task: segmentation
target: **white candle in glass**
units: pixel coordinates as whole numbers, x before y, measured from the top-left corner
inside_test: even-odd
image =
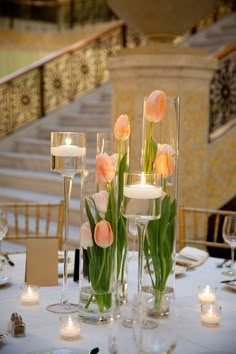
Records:
[[[32,286],[29,285],[22,288],[21,295],[21,300],[22,304],[29,305],[37,304],[39,301],[39,294],[38,287]]]
[[[124,196],[129,198],[138,199],[151,199],[160,198],[162,194],[162,188],[159,186],[152,185],[143,183],[141,184],[137,184],[125,185],[124,188]]]
[[[201,318],[204,323],[208,325],[214,326],[219,324],[221,316],[221,306],[216,304],[203,304],[201,307]]]
[[[75,340],[79,338],[80,336],[80,329],[79,322],[77,318],[72,319],[72,317],[70,316],[68,317],[63,317],[61,318],[62,322],[60,333],[61,338],[65,340]]]
[[[216,288],[208,285],[204,286],[200,286],[199,289],[198,296],[201,303],[214,303],[216,300]]]
[[[85,156],[86,152],[86,148],[73,145],[58,145],[60,146],[52,147],[51,148],[51,155],[55,156],[70,157],[81,156]]]

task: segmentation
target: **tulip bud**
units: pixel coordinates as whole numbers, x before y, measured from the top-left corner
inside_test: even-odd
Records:
[[[102,220],[96,224],[94,232],[94,239],[97,245],[102,248],[106,248],[110,246],[113,242],[114,236],[113,237],[113,232],[111,226],[109,222],[105,220]]]
[[[114,128],[114,135],[117,140],[121,140],[123,141],[127,139],[129,137],[130,133],[130,126],[129,119],[128,115],[124,114],[126,115],[120,115],[116,121]]]
[[[88,247],[92,247],[93,245],[92,235],[90,226],[89,222],[85,222],[81,227],[81,245],[84,249],[87,249]]]
[[[146,103],[145,112],[145,116],[148,121],[153,122],[159,122],[164,116],[166,111],[167,101],[166,95],[164,91],[163,91],[156,90],[151,93],[147,99]]]
[[[101,191],[92,195],[93,198],[97,208],[100,213],[105,213],[107,210],[109,196],[107,191],[103,190]]]
[[[115,176],[115,167],[112,160],[108,155],[107,153],[100,153],[100,154],[96,156],[96,165],[98,181],[100,183],[110,183],[113,179]]]
[[[155,163],[155,167],[157,175],[165,178],[172,175],[173,173],[175,164],[174,161],[173,157],[167,152],[163,151],[159,151],[156,156]]]

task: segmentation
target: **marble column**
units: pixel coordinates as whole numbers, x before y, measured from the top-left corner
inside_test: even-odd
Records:
[[[131,159],[130,163],[131,169],[140,169],[140,158],[142,134],[143,97],[149,95],[154,89],[164,90],[168,96],[180,96],[180,111],[179,165],[179,203],[187,205],[202,206],[206,205],[207,155],[209,107],[209,84],[217,65],[217,60],[211,57],[202,49],[186,48],[175,47],[169,44],[157,43],[148,46],[121,50],[117,56],[109,59],[108,64],[112,87],[112,106],[113,122],[121,114],[128,114],[131,122]]]

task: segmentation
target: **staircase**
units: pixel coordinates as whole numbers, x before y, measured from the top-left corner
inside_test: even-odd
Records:
[[[50,172],[50,131],[82,131],[86,133],[87,143],[87,168],[95,167],[96,145],[96,133],[110,131],[112,127],[111,110],[111,86],[108,84],[101,87],[55,112],[52,113],[29,126],[4,139],[0,143],[0,201],[21,201],[48,202],[57,201],[63,199],[63,181],[60,175]],[[76,176],[73,182],[70,209],[70,219],[71,229],[70,236],[72,242],[78,240],[79,213],[80,199],[80,177]]]
[[[226,45],[236,41],[236,12],[232,12],[232,13],[224,17],[218,21],[198,32],[194,35],[188,38],[179,44],[180,47],[190,47],[188,46],[207,49],[208,53],[213,53]]]

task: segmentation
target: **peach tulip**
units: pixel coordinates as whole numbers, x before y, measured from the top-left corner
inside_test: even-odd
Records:
[[[116,121],[114,128],[114,135],[117,140],[121,140],[123,141],[127,139],[129,137],[130,133],[130,124],[128,115],[124,114],[121,114]]]
[[[115,176],[115,167],[112,160],[108,155],[107,153],[100,153],[100,154],[96,156],[96,165],[98,181],[100,183],[110,183],[113,179]]]
[[[93,198],[97,208],[100,213],[105,213],[107,210],[109,195],[107,191],[103,190],[101,191],[92,195]]]
[[[89,248],[87,247],[92,247],[93,245],[92,235],[90,226],[89,222],[85,222],[81,227],[81,246],[85,249]]]
[[[166,95],[164,91],[163,91],[156,90],[151,93],[147,99],[146,103],[145,112],[145,116],[148,121],[153,122],[159,122],[164,116],[166,111],[167,101]]]
[[[114,236],[113,237],[113,232],[111,226],[109,222],[105,220],[102,220],[96,224],[94,232],[94,238],[95,242],[98,246],[102,248],[106,248],[110,246],[113,242]]]
[[[171,154],[165,151],[159,151],[156,156],[155,163],[155,167],[157,175],[161,176],[165,178],[172,175],[174,170],[174,166],[175,166],[174,160]]]

